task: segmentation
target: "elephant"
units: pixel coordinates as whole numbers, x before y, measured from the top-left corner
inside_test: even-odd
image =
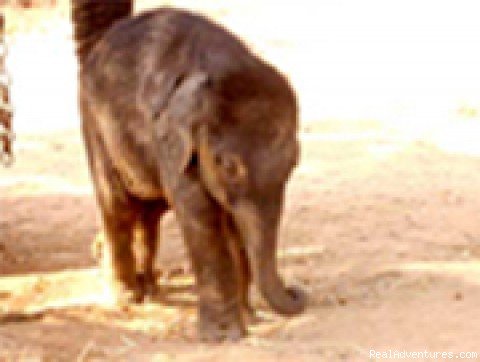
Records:
[[[198,299],[198,328],[200,338],[207,341],[236,340],[246,335],[247,316],[253,312],[248,300],[249,288],[253,281],[274,311],[287,316],[299,314],[305,309],[306,295],[298,286],[286,286],[278,272],[276,261],[277,235],[282,213],[286,183],[299,158],[297,97],[285,76],[254,54],[232,33],[203,16],[184,10],[164,7],[133,16],[131,1],[72,0],[72,17],[79,61],[79,105],[82,121],[82,130],[90,170],[106,236],[106,257],[113,288],[119,302],[139,302],[155,288],[153,264],[158,243],[159,221],[168,210],[174,210],[180,226],[195,276]],[[140,261],[136,260],[132,246],[134,230],[141,230],[141,240],[146,251]]]

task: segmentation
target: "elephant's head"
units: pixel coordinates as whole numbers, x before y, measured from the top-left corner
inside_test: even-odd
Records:
[[[198,73],[183,79],[170,99],[167,111],[158,132],[163,135],[164,146],[169,149],[171,166],[167,170],[171,184],[189,167],[196,168],[201,181],[210,194],[230,217],[234,228],[246,248],[254,279],[264,297],[274,310],[282,314],[289,315],[301,312],[305,305],[304,293],[299,289],[285,286],[277,271],[276,258],[277,232],[282,211],[285,186],[299,156],[299,145],[297,139],[297,106],[294,94],[286,80],[269,66],[258,71],[247,70],[217,79]]]

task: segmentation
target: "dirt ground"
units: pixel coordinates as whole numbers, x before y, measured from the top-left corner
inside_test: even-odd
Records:
[[[11,360],[34,357],[40,360],[188,360],[265,360],[296,361],[367,360],[369,351],[395,349],[441,351],[478,351],[480,332],[478,302],[480,298],[480,191],[480,161],[477,157],[448,154],[433,146],[419,141],[406,144],[375,130],[350,134],[318,126],[302,133],[303,154],[301,163],[290,184],[281,236],[280,266],[286,279],[303,285],[309,292],[310,300],[306,313],[296,318],[286,319],[271,314],[259,300],[254,301],[264,320],[251,328],[251,337],[240,343],[213,347],[194,342],[195,300],[191,276],[174,218],[170,217],[163,223],[162,246],[158,262],[159,280],[166,294],[159,301],[122,310],[106,305],[100,275],[91,254],[90,245],[99,227],[80,140],[76,130],[52,134],[22,136],[18,142],[18,160],[13,168],[0,170],[0,246],[0,359]]]
[[[288,319],[273,314],[255,293],[253,299],[262,321],[250,327],[250,336],[239,343],[218,345],[201,344],[195,340],[195,295],[192,276],[174,216],[169,214],[163,222],[161,250],[157,261],[158,279],[162,292],[157,301],[120,309],[111,305],[91,251],[91,245],[100,228],[74,108],[74,78],[71,54],[66,56],[63,68],[40,72],[33,63],[29,74],[26,65],[32,59],[19,50],[35,48],[38,64],[44,65],[38,38],[20,37],[16,38],[17,54],[12,48],[12,70],[16,73],[17,121],[16,164],[8,169],[0,168],[0,361],[368,361],[372,350],[475,352],[480,356],[480,151],[474,136],[480,134],[479,114],[468,110],[469,118],[457,123],[446,123],[432,135],[417,137],[385,123],[375,121],[303,120],[301,129],[302,159],[289,185],[285,211],[280,237],[279,266],[286,281],[303,285],[309,295],[308,308],[303,315]],[[42,97],[49,92],[57,94],[63,83],[70,84],[65,102],[54,110]],[[44,80],[56,71],[71,78]],[[30,102],[39,102],[30,107],[21,101],[22,95]]]

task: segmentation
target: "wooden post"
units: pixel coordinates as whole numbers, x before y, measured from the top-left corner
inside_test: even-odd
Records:
[[[5,66],[5,59],[7,54],[7,50],[5,38],[5,21],[4,14],[0,12],[0,162],[6,165],[10,165],[13,160],[12,147],[13,134],[12,129],[12,110],[10,102],[9,89],[9,85],[10,81]]]

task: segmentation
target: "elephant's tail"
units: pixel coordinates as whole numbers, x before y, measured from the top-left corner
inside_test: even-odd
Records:
[[[107,30],[118,20],[131,15],[133,11],[133,0],[71,0],[71,16],[74,28],[74,37],[76,44],[76,49],[80,64],[83,64],[92,49]]]

